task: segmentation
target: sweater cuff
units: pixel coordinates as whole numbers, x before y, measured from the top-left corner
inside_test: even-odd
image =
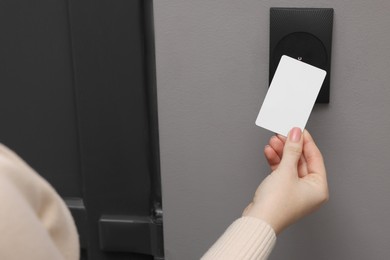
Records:
[[[225,259],[223,260],[233,259],[252,260],[267,259],[275,244],[276,240],[276,236],[274,230],[265,222],[260,219],[246,216],[238,219],[230,225],[226,231],[206,253],[202,258],[202,260],[210,260]]]

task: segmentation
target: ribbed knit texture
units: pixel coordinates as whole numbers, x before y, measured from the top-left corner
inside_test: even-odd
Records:
[[[274,230],[266,223],[258,218],[250,217],[242,217],[231,224],[225,232],[206,253],[201,259],[204,260],[260,260],[267,259],[275,244],[276,240],[276,236]]]

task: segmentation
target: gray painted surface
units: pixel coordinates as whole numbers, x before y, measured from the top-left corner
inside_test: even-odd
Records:
[[[258,184],[270,172],[261,153],[271,133],[257,127],[254,122],[267,89],[268,73],[269,8],[278,6],[299,7],[333,7],[335,11],[330,105],[316,105],[307,127],[317,140],[326,160],[331,195],[329,203],[318,212],[285,231],[279,238],[270,259],[390,259],[390,152],[390,15],[390,2],[386,0],[307,1],[211,0],[156,0],[155,6],[157,75],[160,129],[165,241],[167,259],[198,259],[234,219],[238,217],[251,198]]]

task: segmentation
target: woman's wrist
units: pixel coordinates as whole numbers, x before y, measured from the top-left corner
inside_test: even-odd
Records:
[[[277,236],[283,230],[282,225],[278,224],[277,218],[273,217],[269,214],[266,212],[270,212],[269,211],[252,202],[244,211],[242,215],[244,217],[251,217],[259,219],[268,224],[274,231]]]

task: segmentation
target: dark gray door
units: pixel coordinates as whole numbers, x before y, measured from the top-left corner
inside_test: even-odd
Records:
[[[1,0],[0,5],[0,123],[0,141],[16,151],[57,189],[72,211],[79,231],[83,259],[95,260],[106,259],[163,259],[162,220],[156,98],[152,0]]]

